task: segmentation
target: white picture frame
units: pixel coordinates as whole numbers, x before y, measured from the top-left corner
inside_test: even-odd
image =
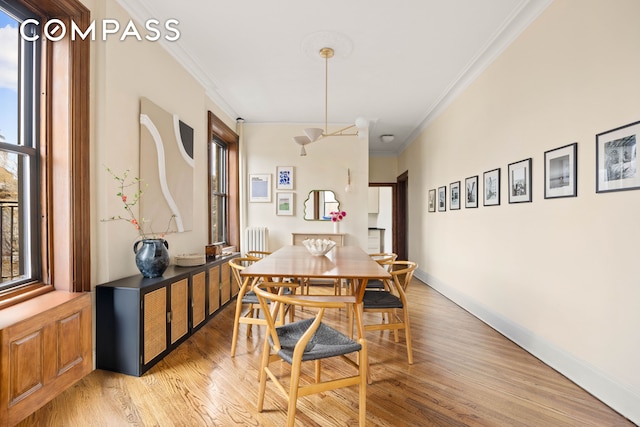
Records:
[[[294,216],[294,192],[276,192],[276,214],[283,216]]]
[[[249,174],[249,202],[271,202],[271,174]]]
[[[294,170],[293,166],[278,166],[276,169],[276,188],[279,190],[294,190]]]

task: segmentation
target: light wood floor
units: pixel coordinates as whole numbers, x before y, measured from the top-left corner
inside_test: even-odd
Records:
[[[409,289],[414,349],[414,365],[408,365],[402,333],[399,345],[389,338],[389,332],[368,332],[368,349],[374,383],[367,388],[368,425],[377,426],[628,426],[632,424],[583,390],[415,278]],[[286,418],[285,400],[268,384],[264,413],[256,412],[258,366],[263,332],[254,333],[253,338],[245,339],[243,327],[236,357],[230,359],[231,328],[234,305],[229,306],[141,378],[97,370],[22,422],[19,426],[282,426]],[[350,388],[299,399],[297,426],[334,426],[357,425],[357,389]],[[336,313],[333,321],[344,324],[344,313]]]

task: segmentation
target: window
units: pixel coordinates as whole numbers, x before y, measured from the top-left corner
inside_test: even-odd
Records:
[[[227,171],[228,151],[225,143],[214,137],[209,143],[210,187],[210,213],[211,219],[210,236],[209,241],[212,243],[221,243],[226,244],[227,240],[227,226],[228,222],[227,211],[228,190],[227,181]]]
[[[86,28],[90,21],[90,12],[77,0],[62,0],[55,2],[35,2],[28,0],[0,0],[0,103],[2,110],[0,117],[0,273],[0,308],[53,289],[76,291],[90,290],[89,236],[89,137],[89,40],[71,40],[69,35],[58,41],[51,41],[39,34],[49,18],[53,17],[69,24],[72,20],[81,28]],[[27,19],[39,24],[23,26],[30,42],[20,36],[20,23]]]
[[[238,135],[217,117],[209,111],[209,140],[208,144],[209,156],[208,166],[209,174],[209,244],[216,244],[220,243],[226,246],[239,246],[239,189],[238,160]]]
[[[25,9],[0,3],[4,7],[0,9],[0,49],[3,53],[0,75],[0,102],[3,106],[3,113],[0,117],[0,249],[0,290],[41,279],[39,251],[40,243],[40,235],[38,228],[39,207],[35,196],[40,193],[39,185],[40,179],[38,166],[39,148],[37,118],[39,109],[38,86],[40,79],[40,67],[39,60],[40,42],[25,42],[19,35],[19,26],[23,20],[36,17]],[[37,28],[33,26],[29,28],[33,33]]]

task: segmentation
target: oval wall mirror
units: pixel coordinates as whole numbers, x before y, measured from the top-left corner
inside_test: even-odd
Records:
[[[340,203],[336,198],[335,193],[330,190],[312,190],[309,194],[304,204],[304,219],[310,221],[330,221],[331,219],[329,214],[330,212],[339,210]]]

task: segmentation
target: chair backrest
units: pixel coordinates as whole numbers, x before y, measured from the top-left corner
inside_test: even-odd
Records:
[[[389,264],[396,260],[397,258],[397,254],[393,253],[371,253],[373,254],[369,254],[369,256],[384,268],[388,270],[389,270]]]
[[[246,252],[246,257],[248,258],[252,258],[261,259],[271,254],[272,252],[267,251],[251,250]]]
[[[336,309],[345,308],[347,304],[354,302],[353,296],[315,295],[311,296],[307,295],[289,294],[284,293],[285,289],[289,288],[292,284],[279,282],[263,282],[256,285],[253,289],[259,301],[266,320],[268,333],[272,341],[272,346],[276,351],[280,351],[280,344],[276,329],[276,319],[282,305],[298,306],[315,309],[315,319],[305,334],[305,338],[301,339],[304,347],[308,341],[319,326],[322,320],[325,309]]]
[[[258,260],[258,258],[250,257],[237,257],[239,258],[234,258],[229,261],[229,265],[232,271],[235,280],[240,290],[249,283],[251,279],[249,276],[243,279],[240,273],[243,269],[252,264]]]
[[[389,271],[392,276],[392,279],[397,289],[402,289],[402,292],[406,291],[407,288],[413,276],[414,272],[418,267],[417,263],[410,261],[397,260],[390,262],[387,266]]]

